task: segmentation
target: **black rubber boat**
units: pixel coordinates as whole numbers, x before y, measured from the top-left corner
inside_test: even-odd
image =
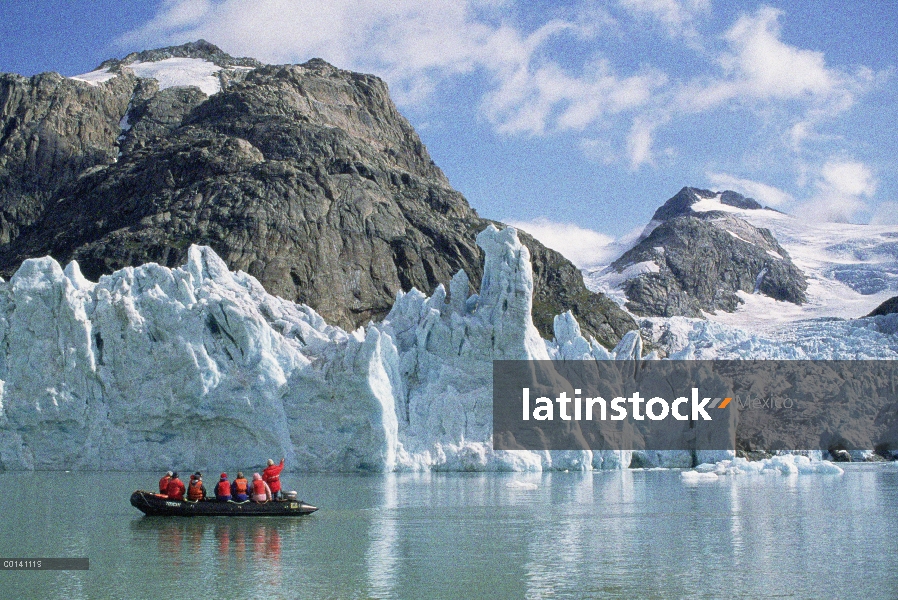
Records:
[[[258,503],[250,501],[240,503],[231,501],[227,502],[205,501],[196,502],[172,500],[160,496],[152,492],[137,490],[131,496],[130,501],[133,506],[149,516],[300,516],[310,514],[319,509],[300,500],[274,501],[263,503]]]

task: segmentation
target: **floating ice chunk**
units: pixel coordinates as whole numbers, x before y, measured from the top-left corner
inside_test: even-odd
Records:
[[[681,472],[681,478],[686,482],[711,481],[715,481],[718,479],[718,475],[714,472],[702,472],[689,470]]]
[[[539,489],[536,483],[514,480],[507,483],[506,487],[510,489],[514,489],[524,491],[531,491]]]
[[[808,474],[841,474],[845,471],[829,461],[813,459],[806,456],[787,454],[757,461],[749,461],[741,457],[737,457],[731,460],[725,460],[714,463],[705,463],[696,467],[694,473],[712,473],[719,476],[745,474],[779,473],[785,475]]]

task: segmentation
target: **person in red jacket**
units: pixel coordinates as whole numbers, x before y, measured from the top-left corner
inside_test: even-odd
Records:
[[[175,472],[168,484],[166,493],[169,499],[176,500],[183,500],[185,492],[185,484],[178,478],[178,474]]]
[[[252,490],[252,500],[255,502],[266,502],[272,500],[272,493],[268,484],[264,481],[259,473],[253,473]]]
[[[267,463],[268,465],[264,470],[262,474],[263,481],[268,484],[271,492],[271,496],[273,500],[277,500],[281,488],[280,475],[284,467],[284,460],[283,457],[279,464],[275,465],[273,459],[268,459]]]
[[[207,492],[202,480],[202,475],[199,471],[192,475],[191,474],[190,482],[187,489],[187,499],[194,502],[205,500],[207,495]]]
[[[242,473],[238,471],[237,476],[231,485],[232,499],[236,502],[244,502],[249,500],[249,483]]]
[[[227,474],[223,472],[220,476],[220,480],[216,486],[215,490],[216,498],[219,501],[225,502],[231,500],[231,489]]]
[[[167,472],[159,481],[159,494],[167,494],[168,484],[171,479],[173,472],[168,470]]]

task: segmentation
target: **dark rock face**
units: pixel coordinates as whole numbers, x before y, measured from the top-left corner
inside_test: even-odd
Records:
[[[122,74],[96,87],[49,73],[28,79],[13,75],[0,75],[0,274],[9,277],[25,258],[50,254],[62,263],[77,258],[85,275],[94,279],[117,268],[153,261],[172,267],[183,263],[190,243],[210,245],[233,269],[241,269],[258,278],[270,293],[308,304],[332,322],[349,329],[386,316],[398,291],[414,287],[428,292],[463,268],[476,289],[482,274],[482,257],[474,236],[490,223],[478,216],[430,158],[420,139],[390,100],[386,85],[374,76],[342,71],[316,59],[302,65],[268,66],[249,59],[233,59],[208,43],[197,43],[131,55],[120,61],[107,61],[103,67]],[[588,334],[609,347],[636,324],[607,297],[587,291],[575,266],[528,235],[520,236],[532,254],[535,277],[534,319],[541,334],[551,337],[553,315],[570,309]],[[176,56],[203,58],[226,68],[219,72],[222,91],[209,97],[193,86],[160,90],[156,81],[136,78],[126,65],[135,60],[156,60]]]
[[[885,301],[866,316],[871,317],[884,315],[898,313],[898,296],[895,296]]]
[[[756,228],[744,220],[722,211],[696,212],[689,207],[699,200],[716,196],[715,192],[685,188],[654,213],[653,221],[656,225],[648,235],[611,265],[618,273],[638,263],[654,263],[652,270],[640,273],[624,282],[624,291],[628,299],[627,307],[636,314],[644,316],[678,316],[701,317],[703,312],[732,311],[741,303],[736,291],[758,292],[776,299],[800,304],[806,300],[807,283],[803,274],[791,261],[788,255],[768,230]],[[760,210],[761,205],[734,192],[724,192],[721,197],[728,205]]]

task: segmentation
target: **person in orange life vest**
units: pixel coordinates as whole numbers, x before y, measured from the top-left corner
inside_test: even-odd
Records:
[[[256,502],[265,502],[272,499],[272,492],[268,484],[264,481],[259,473],[253,473],[252,489],[253,491],[252,500]]]
[[[236,479],[232,482],[231,486],[232,500],[239,502],[243,502],[249,500],[249,483],[242,473],[238,471]]]
[[[202,475],[199,471],[192,475],[191,476],[191,480],[187,490],[187,499],[194,502],[204,500],[206,499],[207,493],[206,489],[202,481]]]
[[[184,500],[185,487],[184,483],[178,478],[177,472],[174,472],[171,479],[168,484],[166,493],[169,499],[176,500]]]
[[[284,459],[282,459],[278,465],[274,464],[273,460],[268,459],[267,463],[268,465],[264,470],[262,474],[262,478],[265,483],[267,483],[271,491],[272,499],[277,499],[281,488],[280,475],[284,467]]]
[[[231,501],[231,487],[227,477],[227,474],[223,472],[220,476],[220,480],[215,488],[216,499],[219,501]]]
[[[168,471],[159,481],[159,494],[167,494],[168,484],[172,477],[173,473],[172,471]]]

